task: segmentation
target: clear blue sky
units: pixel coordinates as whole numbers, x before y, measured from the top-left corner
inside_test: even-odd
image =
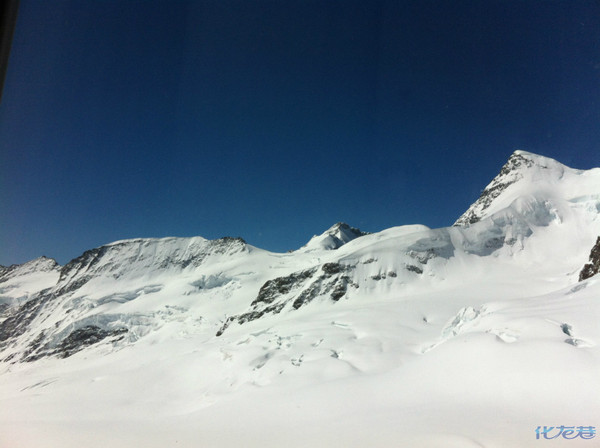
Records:
[[[396,225],[419,223],[434,227],[449,226],[476,198],[516,148],[547,155],[576,168],[600,167],[600,3],[596,1],[372,1],[239,1],[21,0],[0,114],[0,264],[22,263],[43,254],[64,263],[88,249],[123,238],[175,236],[241,236],[254,245],[275,251],[295,249],[339,220],[367,231],[377,231]]]

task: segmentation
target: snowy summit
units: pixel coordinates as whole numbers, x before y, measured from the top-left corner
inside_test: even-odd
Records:
[[[401,226],[370,234],[340,222],[291,253],[273,253],[251,246],[239,237],[208,240],[200,237],[125,240],[92,249],[63,266],[46,257],[0,269],[0,445],[16,448],[168,446],[261,447],[400,446],[423,447],[530,447],[540,441],[540,427],[600,427],[600,326],[599,238],[600,234],[600,169],[576,170],[543,156],[517,150],[474,203],[450,226],[433,230],[421,225]]]
[[[299,250],[305,251],[324,250],[334,250],[357,238],[369,234],[353,227],[341,222],[337,223],[320,235],[313,236],[309,242]]]

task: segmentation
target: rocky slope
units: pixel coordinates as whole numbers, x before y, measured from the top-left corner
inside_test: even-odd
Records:
[[[579,281],[582,281],[592,277],[600,272],[600,237],[598,237],[595,244],[590,252],[589,261],[583,268],[579,276]]]

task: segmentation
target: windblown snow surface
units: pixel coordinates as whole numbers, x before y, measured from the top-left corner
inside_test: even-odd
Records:
[[[298,251],[282,254],[257,249],[234,237],[211,241],[199,237],[126,240],[91,250],[63,267],[46,258],[0,270],[0,444],[6,448],[132,447],[467,447],[600,446],[600,438],[536,440],[537,426],[600,426],[600,277],[577,281],[600,231],[600,169],[577,171],[547,158],[518,150],[477,201],[451,228],[431,229],[421,225],[400,226],[369,235],[339,223]]]

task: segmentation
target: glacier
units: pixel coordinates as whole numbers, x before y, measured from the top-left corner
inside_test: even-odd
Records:
[[[21,265],[0,268],[0,447],[140,446],[274,447],[389,446],[434,447],[528,447],[535,443],[537,426],[600,426],[600,282],[597,275],[580,277],[585,265],[594,264],[593,249],[600,234],[600,169],[575,170],[547,157],[517,150],[469,209],[450,226],[433,230],[422,225],[405,225],[370,234],[340,222],[289,253],[272,253],[248,244],[241,238],[171,238],[122,240],[90,250],[63,266],[45,256]]]

